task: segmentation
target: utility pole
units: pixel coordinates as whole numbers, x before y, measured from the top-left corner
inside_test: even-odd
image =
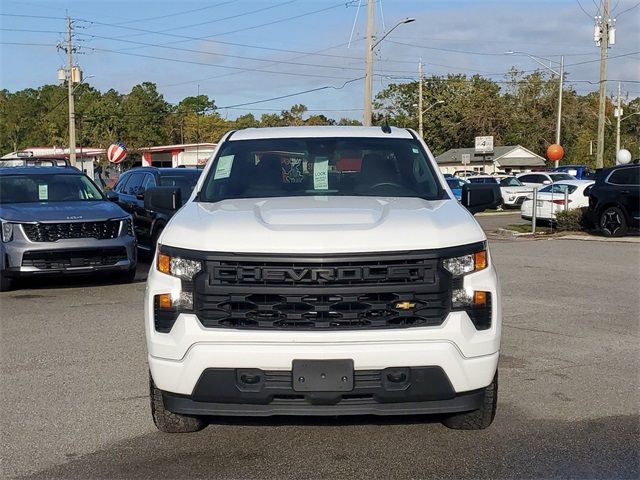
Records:
[[[603,16],[600,20],[600,34],[599,38],[600,54],[599,104],[598,117],[597,153],[596,162],[596,168],[603,168],[604,164],[604,142],[605,120],[606,89],[607,64],[609,41],[609,12],[610,0],[604,0]]]
[[[66,46],[67,60],[67,76],[69,115],[69,159],[72,166],[76,166],[76,143],[75,120],[75,113],[73,79],[73,54],[74,50],[72,42],[73,23],[71,17],[67,17],[67,42]]]
[[[374,0],[368,0],[368,8],[367,27],[366,66],[364,92],[364,107],[363,126],[371,126],[372,122],[372,100],[373,54],[373,41],[374,19]]]
[[[418,106],[419,128],[419,135],[422,140],[423,136],[423,80],[422,63],[420,59],[418,71],[419,73],[419,89]]]
[[[562,107],[563,86],[564,76],[564,57],[563,54],[560,58],[559,83],[558,104],[557,114],[556,137],[556,144],[561,146],[561,129]],[[559,160],[555,160],[555,168],[558,168],[559,164]]]
[[[616,131],[616,156],[620,149],[620,129],[621,119],[623,112],[621,106],[621,82],[618,82],[617,106],[616,111],[617,122]]]

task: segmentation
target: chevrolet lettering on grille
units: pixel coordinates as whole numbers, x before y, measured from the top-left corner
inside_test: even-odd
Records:
[[[212,269],[211,274],[212,283],[259,283],[267,282],[296,283],[320,283],[363,282],[396,281],[404,282],[409,281],[425,281],[429,284],[433,279],[434,275],[431,267],[423,265],[399,265],[397,266],[367,266],[361,267],[357,266],[337,267],[306,267],[298,268],[294,267],[232,266],[217,266]]]

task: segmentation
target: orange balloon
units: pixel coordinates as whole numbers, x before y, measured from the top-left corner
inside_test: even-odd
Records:
[[[553,144],[548,147],[546,154],[547,152],[547,158],[552,161],[558,161],[562,159],[564,155],[564,150],[562,146],[558,144]]]

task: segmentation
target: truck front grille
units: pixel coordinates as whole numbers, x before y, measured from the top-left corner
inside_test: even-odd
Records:
[[[195,278],[193,286],[194,298],[194,311],[203,326],[210,328],[324,330],[399,328],[440,325],[450,313],[452,278],[441,266],[440,257],[433,254],[408,253],[353,256],[338,256],[330,258],[259,258],[249,255],[236,255],[217,258],[209,256],[203,259],[204,270]]]
[[[34,242],[53,242],[63,239],[91,238],[100,239],[112,239],[118,237],[121,221],[117,220],[111,220],[107,221],[87,222],[35,223],[37,224],[22,224],[22,227],[28,239]]]

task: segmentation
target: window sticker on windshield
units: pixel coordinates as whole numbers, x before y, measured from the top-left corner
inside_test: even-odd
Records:
[[[214,180],[226,178],[230,176],[232,166],[234,158],[234,155],[230,155],[224,156],[219,157],[214,176]]]
[[[38,196],[39,200],[48,200],[48,185],[46,184],[41,184],[39,185],[38,186]]]
[[[317,157],[314,161],[313,173],[314,185],[314,189],[319,190],[328,190],[328,157]]]
[[[417,148],[413,147],[412,150],[413,153],[415,154],[419,154],[419,150]]]

